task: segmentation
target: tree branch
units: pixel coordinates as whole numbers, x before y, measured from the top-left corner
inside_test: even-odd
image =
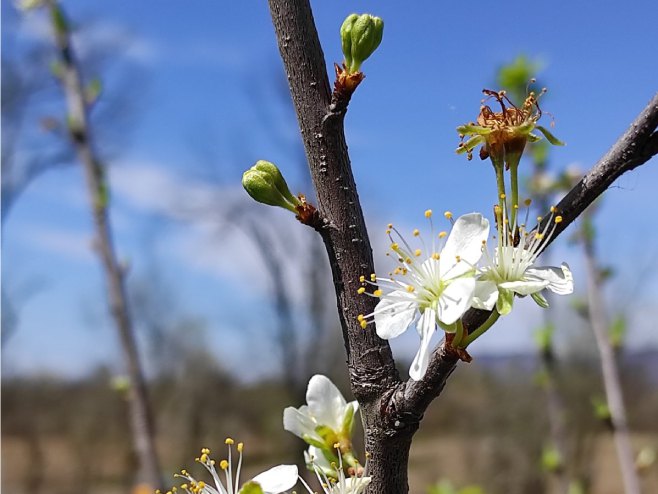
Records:
[[[155,444],[153,420],[148,400],[146,381],[142,370],[124,283],[124,271],[117,259],[108,212],[108,194],[104,168],[95,148],[89,118],[89,105],[86,99],[82,77],[71,42],[67,19],[61,7],[56,0],[47,0],[46,5],[51,18],[58,60],[62,67],[60,82],[65,95],[70,139],[84,170],[96,235],[94,246],[102,265],[106,283],[108,303],[115,322],[130,383],[128,404],[133,445],[138,461],[138,481],[152,490],[163,486]]]
[[[601,159],[559,203],[556,207],[563,220],[557,226],[553,235],[542,250],[554,240],[608,188],[619,176],[645,163],[658,153],[658,92],[625,132]],[[421,382],[407,381],[392,396],[397,397],[396,408],[402,414],[421,416],[429,404],[440,392],[457,362],[456,357],[445,350],[444,343],[433,354],[427,374]],[[477,328],[487,319],[489,312],[471,308],[464,316],[464,327],[469,331]],[[551,220],[548,216],[534,229],[543,230]]]

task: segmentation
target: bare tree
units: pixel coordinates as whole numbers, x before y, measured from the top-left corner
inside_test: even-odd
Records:
[[[361,405],[372,479],[367,493],[404,493],[408,491],[407,469],[411,442],[427,407],[440,393],[459,360],[459,354],[445,343],[435,350],[424,378],[419,381],[401,381],[388,342],[379,338],[374,331],[363,331],[357,319],[357,315],[373,313],[375,301],[372,297],[354,297],[359,282],[354,273],[374,273],[372,253],[348,155],[343,123],[349,100],[334,92],[333,99],[324,57],[308,0],[268,0],[281,56],[286,70],[318,202],[318,220],[314,225],[324,241],[332,270],[339,314],[348,361],[352,390]],[[569,193],[557,206],[564,220],[558,225],[552,238],[556,238],[575,218],[621,174],[642,164],[658,152],[658,94],[612,148]],[[489,317],[488,312],[472,309],[463,318],[465,330],[474,331]]]

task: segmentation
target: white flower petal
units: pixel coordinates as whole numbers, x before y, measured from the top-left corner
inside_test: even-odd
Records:
[[[305,464],[312,464],[316,467],[323,471],[328,472],[333,470],[333,467],[320,448],[314,446],[310,446],[307,451],[304,451]]]
[[[515,281],[503,282],[499,284],[499,287],[505,289],[510,290],[520,295],[529,295],[540,291],[547,287],[549,283],[547,280],[536,280],[529,280]]]
[[[416,310],[416,304],[411,300],[407,303],[400,301],[387,298],[382,298],[375,309],[374,319],[378,336],[383,339],[390,339],[398,336],[408,329],[414,319]],[[396,298],[402,297],[409,298],[407,292],[395,291],[389,295]]]
[[[426,309],[424,313],[422,314],[418,323],[421,335],[421,340],[419,349],[411,365],[409,373],[411,379],[418,381],[423,377],[427,369],[429,360],[431,338],[436,330],[436,314],[434,310],[430,309]]]
[[[444,247],[440,255],[440,274],[442,278],[446,275],[450,278],[462,275],[470,270],[479,260],[482,255],[482,242],[486,240],[489,234],[489,221],[479,213],[469,213],[458,218],[455,222]],[[461,258],[462,262],[456,262],[457,255]]]
[[[284,429],[292,433],[301,438],[305,434],[315,436],[315,428],[317,424],[309,414],[308,407],[304,405],[298,409],[291,407],[284,408],[283,421]]]
[[[347,403],[342,394],[329,378],[323,375],[314,375],[309,382],[306,395],[306,399],[310,413],[320,425],[325,425],[336,431],[340,431],[341,429]]]
[[[441,295],[438,301],[438,319],[443,323],[449,325],[455,323],[465,312],[471,305],[476,284],[475,278],[471,277],[459,278],[450,282]]]
[[[552,267],[530,268],[526,270],[526,278],[531,279],[544,280],[548,282],[547,288],[557,294],[564,295],[571,294],[574,288],[573,281],[573,277],[568,265],[564,263],[559,267]]]
[[[493,281],[487,280],[483,280],[481,281],[476,281],[475,289],[472,302],[472,307],[484,310],[492,310],[495,305],[498,298],[498,290],[497,286]]]
[[[260,474],[253,478],[253,481],[258,483],[261,487],[265,494],[279,494],[289,490],[297,483],[298,475],[298,470],[296,465],[278,465]]]

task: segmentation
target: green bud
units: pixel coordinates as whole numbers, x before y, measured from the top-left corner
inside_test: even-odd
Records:
[[[383,36],[383,32],[384,24],[382,19],[368,14],[356,15],[358,14],[351,14],[345,20],[340,29],[342,48],[348,73],[355,73],[359,71],[361,65],[377,48],[380,44]]]
[[[99,78],[93,78],[89,83],[85,89],[85,99],[88,104],[92,104],[96,102],[101,93],[102,89],[102,84]]]
[[[351,44],[352,44],[351,36],[351,32],[354,22],[360,17],[356,14],[350,14],[344,21],[340,29],[342,48],[345,60],[345,66],[349,69],[352,64]]]
[[[268,205],[277,206],[290,210],[292,212],[297,213],[296,207],[301,204],[299,200],[290,193],[286,182],[279,169],[274,164],[260,159],[252,168],[243,173],[242,185],[250,196],[257,201]]]
[[[545,471],[553,473],[559,471],[562,466],[562,458],[558,450],[553,446],[548,446],[543,449],[542,455],[542,459],[541,457],[542,466]]]

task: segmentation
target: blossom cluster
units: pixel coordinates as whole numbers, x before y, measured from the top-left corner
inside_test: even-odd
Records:
[[[555,208],[551,208],[550,217],[534,230],[527,229],[528,213],[522,223],[519,218],[518,165],[526,143],[541,138],[530,131],[537,129],[554,145],[564,144],[537,123],[542,114],[535,93],[530,93],[521,107],[515,107],[503,91],[484,90],[485,94],[499,103],[502,111],[496,112],[484,104],[476,122],[457,127],[462,141],[456,152],[467,153],[470,160],[472,150],[481,144],[481,159],[490,158],[496,173],[498,197],[494,211],[496,232],[490,243],[489,239],[490,223],[481,213],[468,213],[454,220],[451,212],[444,215],[452,223],[450,232],[434,233],[431,209],[424,213],[430,222],[431,242],[425,242],[416,228],[412,236],[418,238],[420,245],[414,248],[391,223],[387,230],[396,267],[387,277],[361,275],[357,293],[380,298],[372,313],[358,315],[358,321],[364,329],[374,322],[378,336],[384,339],[397,337],[414,325],[420,337],[420,345],[409,371],[410,378],[421,380],[428,368],[433,334],[440,328],[451,336],[450,343],[453,348],[463,350],[493,325],[499,316],[511,313],[515,296],[531,296],[540,307],[548,307],[548,302],[541,292],[548,290],[557,294],[568,294],[573,292],[573,277],[566,262],[557,267],[538,267],[534,264],[563,219]],[[462,317],[471,308],[491,311],[489,318],[478,328],[472,328],[469,335],[462,322]],[[510,173],[511,202],[507,197],[505,171]],[[464,136],[473,136],[464,143]]]
[[[357,401],[348,402],[330,379],[322,375],[314,375],[309,382],[306,397],[308,403],[299,408],[289,407],[284,410],[283,424],[285,429],[300,437],[310,445],[304,455],[308,469],[314,473],[323,494],[362,494],[369,483],[367,457],[363,466],[356,458],[352,449],[352,427],[354,418],[359,409]],[[189,494],[281,494],[289,492],[299,482],[308,494],[319,494],[300,476],[296,465],[278,465],[241,484],[240,477],[243,461],[244,443],[236,443],[231,437],[225,440],[227,456],[218,462],[212,458],[210,448],[203,448],[195,460],[211,478],[210,482],[199,479],[185,469],[174,475],[181,480],[181,484],[170,489],[166,494],[184,493]],[[164,494],[158,490],[155,494]],[[237,452],[237,462],[234,458]]]

